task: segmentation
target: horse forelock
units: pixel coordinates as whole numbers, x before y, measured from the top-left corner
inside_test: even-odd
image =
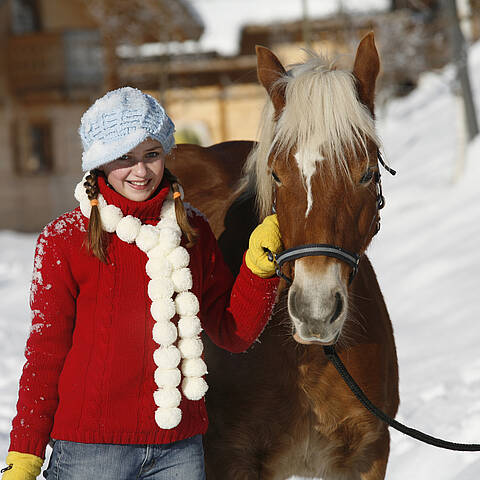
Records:
[[[250,185],[255,184],[258,208],[261,218],[271,213],[273,195],[273,182],[268,165],[269,156],[272,150],[290,155],[291,151],[296,147],[296,159],[304,184],[308,184],[312,174],[320,163],[325,163],[333,173],[340,173],[351,180],[348,155],[359,150],[368,157],[367,141],[373,141],[378,147],[380,143],[375,130],[374,120],[368,108],[359,101],[354,75],[350,72],[336,69],[330,61],[311,53],[306,63],[295,65],[277,81],[277,85],[285,88],[285,106],[276,123],[272,102],[268,99],[262,114],[257,145],[252,151],[247,161],[245,172],[250,181]]]

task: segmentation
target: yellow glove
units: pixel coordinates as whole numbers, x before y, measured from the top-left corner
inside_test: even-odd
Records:
[[[22,453],[14,451],[9,451],[6,460],[7,465],[12,465],[12,469],[6,470],[2,477],[2,480],[35,480],[40,473],[44,460],[41,458],[31,454]]]
[[[268,259],[268,254],[263,248],[268,248],[271,252],[276,253],[282,249],[282,243],[278,223],[277,215],[275,214],[266,217],[260,225],[258,225],[252,233],[249,240],[249,247],[246,253],[245,262],[248,268],[256,275],[262,278],[267,278],[275,275],[275,267],[274,262]]]

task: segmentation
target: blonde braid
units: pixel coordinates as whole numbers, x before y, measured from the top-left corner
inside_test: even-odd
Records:
[[[108,264],[106,251],[107,243],[107,239],[102,227],[100,212],[97,204],[92,203],[90,217],[88,227],[87,240],[85,243],[88,250],[101,261]],[[98,181],[98,176],[100,172],[97,170],[91,170],[84,184],[88,198],[90,201],[98,199],[99,192]]]
[[[175,210],[177,222],[183,234],[189,242],[185,245],[189,248],[193,246],[196,242],[198,238],[198,232],[190,225],[186,211],[182,200],[179,194],[174,200],[175,206]],[[171,185],[174,193],[181,193],[181,186],[176,176],[171,173],[166,167],[163,173],[165,177]]]

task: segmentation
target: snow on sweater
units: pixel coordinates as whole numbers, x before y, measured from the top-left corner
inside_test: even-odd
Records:
[[[152,397],[155,390],[153,353],[157,346],[152,337],[153,321],[147,289],[148,278],[144,268],[148,257],[136,245],[123,242],[114,234],[108,234],[108,265],[89,254],[84,245],[88,221],[78,208],[63,215],[45,227],[37,242],[31,291],[32,327],[25,351],[26,361],[20,381],[17,413],[12,423],[10,450],[44,456],[45,448],[50,438],[89,443],[140,444],[161,444],[181,440],[206,431],[208,422],[204,399],[193,401],[181,397],[182,420],[178,426],[169,430],[158,428],[154,418],[156,406]],[[276,294],[277,279],[262,279],[256,276],[243,264],[235,283],[223,259],[215,238],[206,220],[189,208],[189,220],[199,233],[198,243],[189,250],[194,293],[200,301],[199,316],[205,333],[219,346],[233,352],[245,351],[260,334],[269,318]],[[156,224],[169,187],[165,184],[156,196],[144,202],[133,202],[118,194],[99,179],[100,189],[108,203],[117,205],[125,215],[133,215],[146,224]]]

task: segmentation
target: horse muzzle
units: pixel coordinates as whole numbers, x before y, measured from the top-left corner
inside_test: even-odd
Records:
[[[295,329],[294,338],[298,343],[309,344],[316,343],[324,345],[333,345],[339,338],[346,316],[346,307],[347,303],[344,293],[338,290],[333,291],[326,295],[316,294],[310,291],[305,295],[303,291],[292,286],[289,291],[288,298],[288,306],[289,314]]]

